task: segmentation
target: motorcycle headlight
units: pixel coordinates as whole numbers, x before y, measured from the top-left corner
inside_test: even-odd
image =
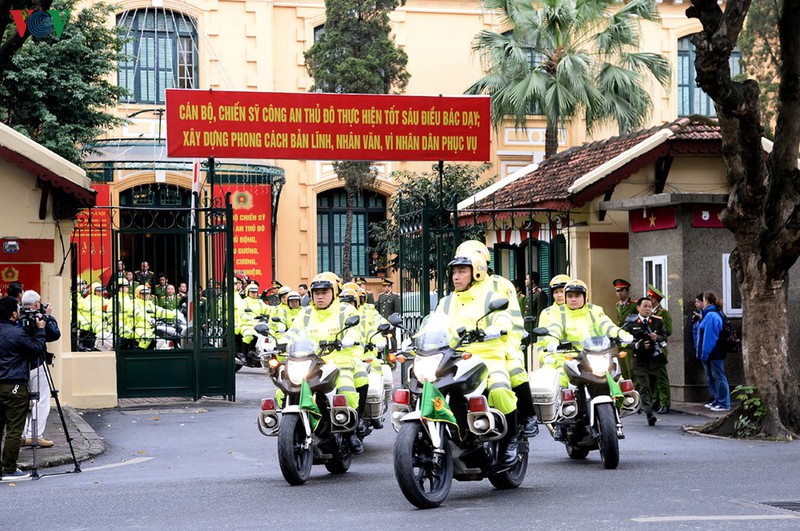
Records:
[[[442,353],[429,356],[417,356],[414,360],[413,371],[420,382],[424,381],[435,382],[437,378],[436,371],[443,357]]]
[[[602,354],[585,354],[591,372],[596,376],[602,376],[609,371],[610,365],[610,356],[606,353]]]
[[[307,376],[312,362],[312,360],[295,361],[290,359],[287,362],[286,366],[289,379],[294,385],[300,385]]]

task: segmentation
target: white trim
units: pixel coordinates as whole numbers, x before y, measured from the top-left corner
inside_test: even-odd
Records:
[[[643,287],[642,294],[646,294],[648,289],[647,274],[648,262],[652,263],[654,279],[652,283],[657,289],[659,287],[657,282],[655,282],[655,268],[658,264],[662,266],[661,290],[664,295],[664,299],[661,301],[661,305],[664,309],[668,309],[669,296],[668,289],[668,255],[658,255],[654,256],[646,256],[642,257],[642,275]]]
[[[734,283],[735,280],[729,264],[730,257],[730,253],[722,253],[722,289],[723,311],[728,317],[742,317],[743,311],[741,307],[735,308],[731,306],[733,281]]]
[[[0,123],[0,145],[41,166],[53,173],[87,190],[91,190],[91,182],[84,170],[1,122]]]
[[[658,131],[644,140],[587,173],[578,179],[569,187],[568,192],[572,194],[576,193],[601,180],[609,174],[642,155],[667,141],[674,134],[671,129],[667,128]]]
[[[463,210],[468,208],[477,204],[477,202],[487,197],[523,176],[531,173],[538,168],[538,164],[530,164],[513,172],[507,176],[474,195],[458,203],[457,208],[459,210]]]

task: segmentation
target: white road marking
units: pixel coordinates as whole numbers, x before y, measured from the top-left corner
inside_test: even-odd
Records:
[[[699,515],[672,516],[656,517],[651,517],[631,518],[632,521],[643,523],[693,521],[744,521],[767,520],[777,520],[800,519],[800,515],[780,514],[772,515],[707,515],[703,516]]]
[[[123,466],[142,463],[150,460],[155,458],[153,457],[137,457],[123,462],[104,465],[94,467],[82,468],[81,469],[82,472],[103,470]]]

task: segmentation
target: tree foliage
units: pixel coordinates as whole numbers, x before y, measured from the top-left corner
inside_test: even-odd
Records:
[[[405,68],[408,60],[405,52],[396,46],[390,35],[389,12],[404,4],[406,0],[326,0],[326,23],[319,39],[305,54],[307,70],[314,81],[310,91],[337,93],[385,94],[405,90],[409,77]],[[343,275],[348,278],[351,274],[351,261],[352,223],[354,198],[359,191],[374,185],[376,175],[369,161],[337,162],[333,167],[344,184],[347,200],[347,217],[343,250]]]
[[[105,110],[116,105],[124,90],[108,81],[108,75],[115,71],[122,47],[122,40],[114,28],[107,28],[108,15],[113,12],[111,6],[97,2],[75,13],[76,0],[54,3],[54,9],[71,12],[60,39],[53,35],[37,41],[30,40],[14,54],[9,63],[0,73],[0,121],[24,134],[40,144],[76,164],[81,163],[81,145],[98,137],[107,129],[119,125],[121,121]],[[6,32],[16,32],[16,27],[12,26]]]
[[[800,143],[800,1],[784,0],[778,19],[779,58],[779,85],[774,143],[765,155],[758,83],[753,79],[735,80],[730,76],[729,59],[751,6],[751,0],[728,0],[724,12],[715,0],[691,0],[692,6],[685,11],[689,18],[697,18],[704,29],[691,38],[697,50],[695,64],[698,85],[716,102],[723,144],[722,148],[730,194],[722,222],[733,232],[736,248],[730,258],[739,282],[743,309],[743,339],[742,352],[747,383],[758,388],[766,411],[760,426],[762,434],[774,437],[791,437],[800,431],[800,387],[789,347],[789,315],[797,316],[788,306],[788,271],[800,255],[800,172],[797,167]]]
[[[374,240],[379,242],[377,252],[388,255],[398,255],[402,237],[403,241],[403,270],[410,272],[421,271],[421,237],[419,233],[405,231],[403,225],[411,214],[420,211],[427,201],[431,207],[441,206],[451,211],[455,209],[458,202],[469,197],[495,182],[493,177],[480,184],[483,175],[492,167],[489,163],[477,166],[465,164],[447,164],[444,168],[440,186],[438,166],[434,165],[431,172],[421,172],[399,171],[392,174],[399,187],[398,192],[391,198],[388,209],[390,216],[386,221],[371,225],[370,233]],[[476,224],[460,228],[461,240],[476,239],[483,241],[484,225]],[[432,272],[436,269],[433,260],[436,254],[432,240],[430,252],[431,261],[428,265],[428,271]],[[444,222],[452,222],[449,218]],[[396,269],[396,262],[392,267]]]
[[[743,69],[748,76],[758,81],[760,89],[760,99],[762,118],[766,136],[772,139],[774,135],[774,125],[777,112],[780,60],[781,52],[778,31],[779,15],[783,5],[783,0],[762,0],[752,5],[748,12],[745,24],[738,42],[742,53],[742,59]]]
[[[493,124],[498,125],[507,117],[513,117],[517,127],[524,128],[527,118],[534,113],[546,116],[545,158],[557,153],[558,126],[579,116],[584,118],[589,131],[608,121],[615,121],[620,133],[640,128],[649,114],[651,106],[649,75],[665,87],[670,81],[670,64],[662,55],[640,51],[640,20],[657,21],[660,15],[654,0],[632,0],[623,4],[615,0],[482,0],[483,9],[499,12],[504,33],[483,30],[473,41],[473,50],[480,55],[486,74],[466,90],[470,94],[488,94],[492,96],[491,111]]]

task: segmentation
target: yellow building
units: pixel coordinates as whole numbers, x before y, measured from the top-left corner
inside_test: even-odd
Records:
[[[115,22],[131,38],[126,50],[131,60],[119,65],[118,82],[130,89],[131,97],[116,108],[117,115],[129,118],[129,124],[98,139],[98,154],[89,159],[89,175],[108,192],[108,205],[156,206],[152,198],[165,199],[163,204],[187,204],[192,186],[192,161],[175,161],[166,157],[164,106],[166,88],[292,92],[307,92],[312,83],[306,71],[303,56],[325,24],[324,0],[245,2],[220,0],[214,2],[156,0],[118,2]],[[274,222],[274,247],[260,249],[271,272],[262,276],[292,286],[309,282],[318,270],[341,270],[340,260],[344,213],[342,184],[334,173],[331,160],[275,160],[265,151],[263,160],[227,161],[227,185],[273,184],[271,189],[259,188],[247,205],[269,203],[268,217]],[[477,0],[409,0],[391,16],[394,39],[409,54],[407,95],[459,95],[482,74],[479,58],[470,50],[474,36],[483,29],[504,31],[496,14],[482,10]],[[713,112],[708,99],[695,88],[689,36],[700,29],[699,22],[685,18],[686,2],[665,0],[657,2],[663,18],[661,24],[643,24],[642,41],[645,50],[665,54],[673,66],[673,83],[667,90],[655,85],[651,92],[655,106],[649,122],[654,125],[671,122],[678,116]],[[377,294],[379,282],[369,271],[370,240],[368,226],[385,218],[388,201],[397,188],[391,175],[394,170],[430,171],[431,163],[375,161],[379,176],[376,190],[363,194],[356,209],[353,274],[367,276],[370,289]],[[545,124],[541,117],[531,116],[524,131],[507,124],[495,130],[492,137],[491,172],[502,178],[543,159]],[[121,257],[129,269],[136,269],[143,260],[157,261],[158,249],[180,248],[180,241],[162,239],[146,249],[131,250]],[[558,138],[562,150],[591,141],[581,120],[565,125]],[[563,248],[576,272],[590,271],[602,284],[610,273],[598,272],[575,245]],[[152,265],[152,270],[168,272],[175,283],[183,274],[180,255]],[[553,218],[546,227],[555,235],[561,229],[562,218]],[[502,271],[518,280],[529,264],[512,272],[508,264]],[[594,139],[614,134],[610,128],[596,132]],[[610,214],[607,223],[614,224],[621,224]],[[620,250],[623,261],[627,261],[627,252]]]

